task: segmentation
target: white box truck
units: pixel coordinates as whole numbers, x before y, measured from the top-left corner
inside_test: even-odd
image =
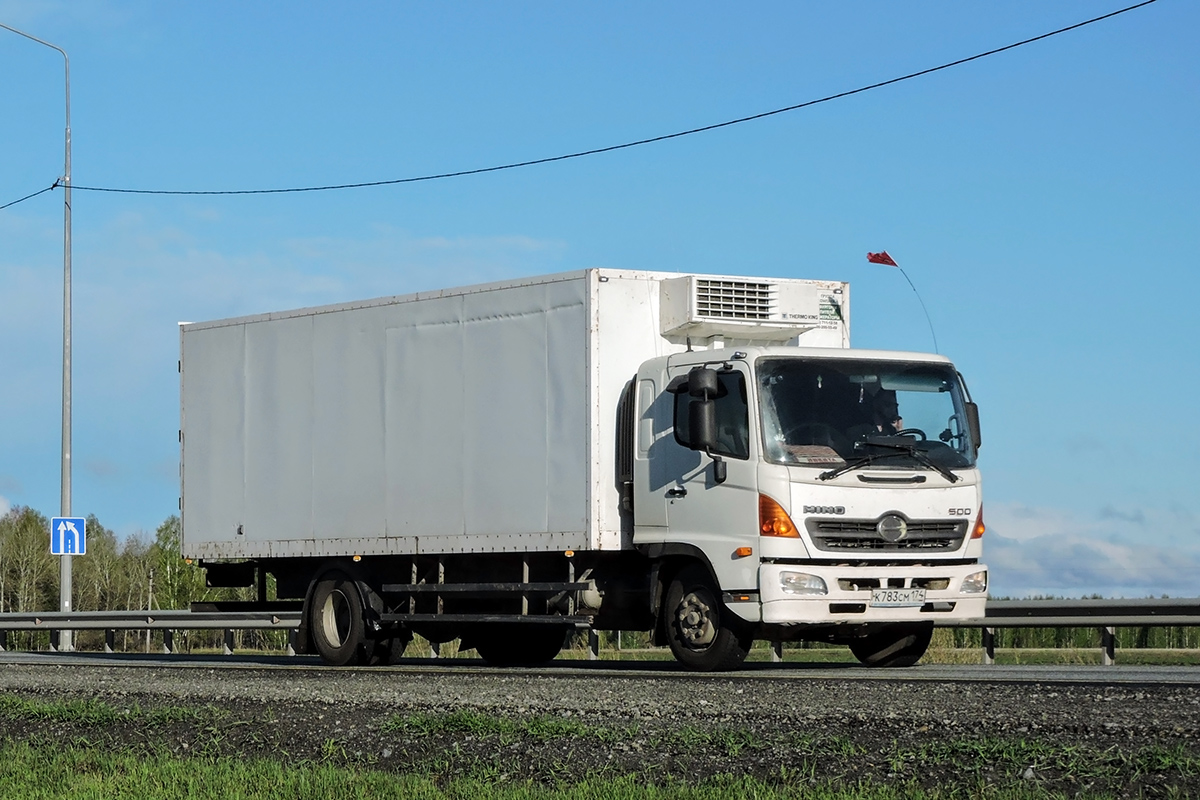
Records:
[[[983,617],[987,586],[977,453],[979,418],[959,371],[940,355],[849,349],[849,285],[839,282],[589,269],[573,273],[180,326],[182,555],[203,565],[209,586],[258,586],[258,607],[289,603],[303,608],[297,648],[333,664],[385,662],[398,656],[415,631],[435,643],[454,640],[492,663],[534,663],[554,658],[570,629],[647,630],[688,668],[719,671],[740,665],[754,639],[827,641],[847,644],[866,665],[909,665],[922,657],[937,619]]]

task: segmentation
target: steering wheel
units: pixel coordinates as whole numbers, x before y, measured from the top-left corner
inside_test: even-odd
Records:
[[[919,439],[923,441],[928,439],[925,432],[920,429],[914,428],[906,428],[896,432],[895,436],[912,436],[919,437]]]

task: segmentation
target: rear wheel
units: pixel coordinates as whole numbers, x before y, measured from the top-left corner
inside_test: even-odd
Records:
[[[499,665],[537,665],[555,659],[564,644],[566,630],[558,625],[527,624],[523,625],[496,625],[479,632],[473,639],[478,655],[490,664]]]
[[[340,573],[331,573],[323,578],[316,586],[309,605],[309,631],[315,648],[325,663],[336,666],[354,665],[362,663],[366,660],[364,631],[363,602],[357,586],[353,580]]]
[[[860,638],[849,642],[850,650],[862,664],[874,667],[906,667],[915,665],[925,653],[931,641],[933,629],[932,623],[891,624]]]
[[[733,615],[722,606],[719,596],[707,571],[696,564],[683,568],[668,586],[664,610],[667,638],[673,654],[679,662],[690,669],[701,671],[722,671],[735,669],[744,662],[752,642],[751,638],[739,630]]]
[[[412,634],[408,629],[397,626],[380,634],[370,645],[371,653],[366,663],[370,666],[386,666],[399,662],[412,638]]]

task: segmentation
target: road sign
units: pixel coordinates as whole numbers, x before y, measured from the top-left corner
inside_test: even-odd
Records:
[[[86,551],[86,526],[85,519],[81,517],[56,517],[51,519],[51,555],[83,555]]]

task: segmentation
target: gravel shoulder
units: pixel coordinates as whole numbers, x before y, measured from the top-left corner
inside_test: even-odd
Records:
[[[607,774],[640,776],[647,781],[693,783],[721,775],[752,776],[769,781],[851,785],[861,781],[915,783],[927,788],[1029,786],[1058,792],[1127,796],[1200,796],[1200,686],[1193,684],[1053,684],[771,677],[744,674],[692,677],[478,670],[456,664],[440,672],[407,667],[355,670],[0,664],[0,720],[7,741],[78,741],[89,746],[151,748],[185,755],[280,758],[290,761],[338,761],[384,770],[560,782]],[[52,704],[95,700],[126,714],[100,724],[76,713],[34,713],[17,702]]]

